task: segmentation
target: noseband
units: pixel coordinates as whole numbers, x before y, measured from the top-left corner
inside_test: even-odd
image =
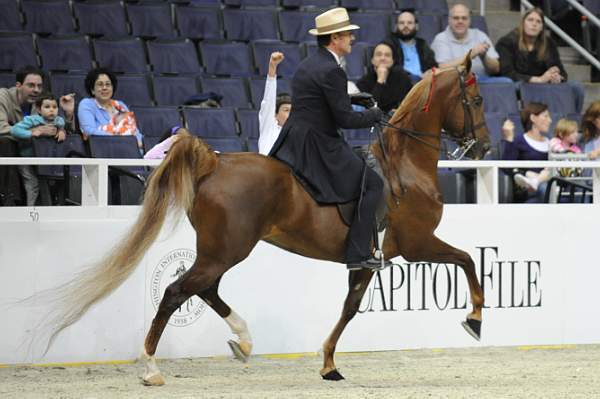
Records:
[[[462,73],[456,68],[454,69],[458,72],[461,95],[460,93],[460,100],[463,108],[464,116],[464,123],[462,135],[454,132],[442,132],[441,136],[449,139],[457,143],[458,147],[451,153],[447,153],[448,158],[454,160],[458,160],[462,159],[472,146],[478,142],[475,132],[479,129],[485,126],[485,121],[475,125],[473,121],[473,116],[472,107],[481,106],[483,99],[479,94],[471,99],[467,98],[466,88],[476,82],[475,74],[466,81]],[[438,137],[438,134],[425,132],[416,131],[409,129],[397,127],[385,121],[378,122],[383,126],[395,130],[432,148],[439,152],[440,148],[428,142],[420,137]],[[383,144],[382,137],[379,137],[381,143]],[[433,83],[431,89],[433,91]]]

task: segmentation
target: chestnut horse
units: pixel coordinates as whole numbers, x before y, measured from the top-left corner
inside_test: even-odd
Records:
[[[84,273],[59,293],[63,299],[60,317],[53,326],[49,346],[59,332],[76,321],[95,303],[109,294],[131,274],[159,233],[168,211],[185,211],[197,234],[197,257],[192,267],[166,289],[158,310],[146,337],[142,357],[146,367],[144,382],[149,385],[163,385],[164,380],[157,367],[154,356],[161,335],[172,313],[191,296],[198,295],[226,321],[240,340],[229,344],[236,355],[245,358],[251,354],[252,342],[245,321],[218,296],[218,287],[223,274],[248,256],[260,239],[286,250],[312,258],[342,263],[348,228],[341,219],[335,205],[319,205],[306,192],[287,166],[271,158],[251,153],[217,154],[200,139],[185,135],[174,144],[164,160],[154,171],[149,180],[139,218],[121,244],[89,273]],[[382,248],[388,259],[402,255],[406,260],[457,264],[465,271],[471,295],[472,309],[462,326],[478,340],[484,300],[471,257],[437,238],[434,234],[442,215],[443,204],[437,181],[437,166],[442,128],[458,141],[470,139],[469,154],[477,160],[489,147],[489,139],[478,89],[468,55],[459,67],[428,72],[407,96],[383,132],[381,141],[370,145],[392,190],[388,198],[388,221]],[[354,317],[373,273],[370,269],[349,271],[349,288],[340,319],[324,343],[324,365],[319,374],[326,380],[343,379],[336,369],[334,358],[336,344],[348,322]]]

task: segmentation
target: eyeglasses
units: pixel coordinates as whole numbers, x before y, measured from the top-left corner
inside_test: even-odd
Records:
[[[95,87],[102,88],[110,88],[112,87],[112,83],[110,82],[96,82],[95,85]]]
[[[457,21],[459,20],[461,20],[465,21],[469,19],[469,17],[467,16],[452,16],[452,19]]]

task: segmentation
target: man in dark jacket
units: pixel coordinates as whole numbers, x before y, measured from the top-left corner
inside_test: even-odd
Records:
[[[292,111],[271,151],[270,155],[289,165],[315,200],[323,204],[343,203],[358,199],[361,194],[362,173],[366,173],[366,182],[359,205],[347,237],[345,260],[349,268],[378,268],[382,262],[373,256],[371,242],[375,220],[376,206],[382,194],[383,183],[379,176],[366,166],[363,160],[355,154],[339,133],[337,128],[369,128],[382,117],[382,112],[378,107],[361,112],[353,112],[347,90],[347,76],[340,66],[340,57],[349,54],[354,36],[351,31],[360,28],[351,24],[345,8],[335,8],[315,17],[316,29],[311,29],[309,33],[316,36],[319,46],[317,52],[303,61],[299,66],[292,80]]]
[[[385,41],[393,48],[393,52],[394,63],[403,67],[409,74],[415,78],[420,79],[424,72],[438,65],[435,59],[435,54],[424,39],[416,37],[418,29],[418,22],[414,13],[409,10],[401,12],[397,17],[396,28]]]

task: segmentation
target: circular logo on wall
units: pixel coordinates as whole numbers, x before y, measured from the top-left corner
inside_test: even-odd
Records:
[[[196,258],[196,252],[189,249],[180,248],[170,252],[161,259],[156,266],[152,274],[151,287],[151,298],[155,309],[157,311],[165,290],[170,284],[182,276],[193,264]],[[168,324],[179,327],[184,327],[191,324],[199,318],[203,313],[207,305],[199,297],[194,295],[181,305],[172,315],[169,320]]]

